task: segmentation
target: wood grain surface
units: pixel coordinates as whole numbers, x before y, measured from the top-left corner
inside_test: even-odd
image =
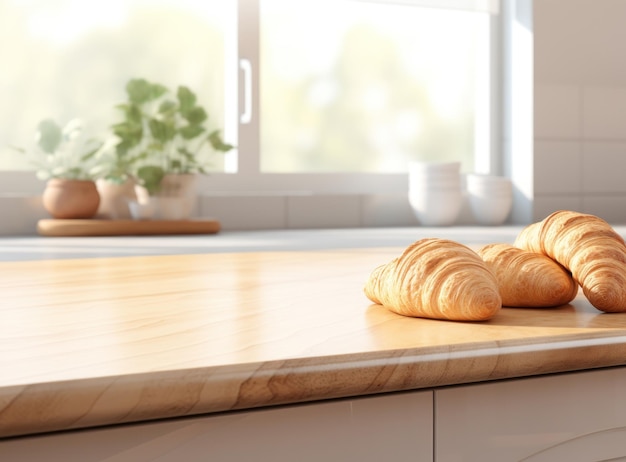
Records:
[[[488,322],[467,323],[402,317],[370,302],[363,293],[363,284],[373,268],[397,256],[402,248],[272,252],[80,259],[0,263],[0,437],[290,403],[626,364],[626,314],[605,314],[594,309],[580,294],[570,305],[549,309],[504,309]]]

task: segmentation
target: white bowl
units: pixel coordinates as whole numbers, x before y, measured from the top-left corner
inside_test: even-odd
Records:
[[[436,178],[445,177],[460,176],[460,170],[458,169],[429,170],[425,170],[411,166],[409,169],[409,174],[416,177],[421,177]]]
[[[409,172],[417,174],[422,173],[433,174],[435,175],[439,173],[456,174],[460,173],[461,162],[432,162],[414,161],[409,163]]]
[[[476,174],[467,174],[466,177],[466,184],[468,189],[475,188],[482,188],[499,190],[504,189],[512,189],[512,183],[510,179],[505,177],[500,176]]]
[[[418,221],[425,226],[448,226],[453,224],[456,220],[460,211],[463,197],[460,189],[450,189],[446,190],[434,190],[419,192],[409,192],[409,202]]]
[[[460,177],[456,177],[436,179],[410,177],[408,182],[409,188],[418,188],[422,189],[431,187],[432,186],[457,187],[461,188],[463,184]]]
[[[510,179],[498,176],[474,174],[470,174],[466,176],[466,189],[469,194],[502,197],[508,197],[512,195],[512,183]]]
[[[421,187],[433,185],[462,185],[462,176],[458,173],[437,173],[432,175],[421,173],[416,173],[410,172],[409,174],[408,181],[409,187]]]
[[[466,189],[468,193],[472,194],[488,196],[499,197],[507,197],[512,196],[513,193],[512,188],[494,188],[475,186],[468,186]]]
[[[513,201],[512,196],[497,197],[472,194],[470,192],[469,197],[469,203],[473,214],[478,223],[484,225],[501,225],[506,221],[511,210]]]
[[[509,183],[512,181],[507,177],[496,175],[482,174],[474,173],[470,173],[466,175],[467,183],[483,183],[496,184]]]
[[[445,180],[447,181],[427,182],[409,182],[409,191],[422,191],[442,189],[462,189],[461,182],[452,180]]]

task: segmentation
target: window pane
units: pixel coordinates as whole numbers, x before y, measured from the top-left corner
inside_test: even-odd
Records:
[[[41,119],[52,118],[63,124],[74,118],[82,118],[90,134],[100,137],[108,133],[108,127],[118,120],[120,115],[113,107],[126,98],[125,85],[130,78],[143,78],[166,86],[173,90],[180,84],[188,85],[198,96],[198,102],[205,107],[215,128],[225,128],[229,142],[236,140],[236,119],[225,119],[225,105],[236,106],[236,88],[224,89],[229,78],[225,74],[226,64],[236,61],[236,2],[213,0],[6,0],[0,2],[0,60],[2,67],[0,80],[0,169],[32,168],[22,155],[7,147],[11,145],[33,150],[35,130]]]
[[[343,0],[261,0],[261,77],[260,84],[261,170],[267,172],[406,172],[408,160],[461,160],[465,171],[472,171],[477,146],[488,150],[490,135],[488,122],[490,102],[490,15],[486,12],[440,9],[410,5]]]

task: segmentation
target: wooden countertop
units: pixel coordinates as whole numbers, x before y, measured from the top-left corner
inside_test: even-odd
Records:
[[[0,262],[0,437],[281,404],[626,364],[626,314],[601,314],[580,295],[572,304],[555,309],[504,309],[490,322],[465,323],[401,317],[369,302],[361,289],[372,268],[399,255],[403,248],[234,253]]]

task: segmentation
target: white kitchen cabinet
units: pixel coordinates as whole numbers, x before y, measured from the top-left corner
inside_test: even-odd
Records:
[[[280,462],[356,461],[360,462],[401,461],[421,462],[433,460],[432,405],[432,390],[344,400],[340,400],[162,421],[26,437],[0,441],[0,461],[23,462],[67,462],[80,461],[133,462],[154,461],[163,462],[224,461],[241,462],[250,460]]]
[[[242,461],[303,462],[335,461],[446,462],[555,462],[626,461],[626,368],[613,368],[447,387],[437,389],[345,399],[116,426],[0,440],[0,461],[23,462],[146,462]]]
[[[435,390],[435,462],[458,462],[462,461],[499,462],[515,461],[536,462],[559,461],[578,462],[626,460],[626,368],[616,368],[582,372],[444,388]]]

